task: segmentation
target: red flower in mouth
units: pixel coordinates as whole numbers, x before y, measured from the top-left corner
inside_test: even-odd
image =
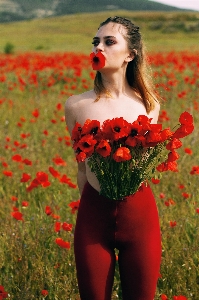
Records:
[[[125,147],[121,147],[117,149],[113,156],[113,158],[116,162],[120,162],[130,160],[131,158],[131,154],[129,149]]]
[[[105,59],[104,55],[100,52],[96,53],[96,55],[93,51],[90,55],[92,66],[93,70],[98,70],[104,67],[105,65]]]
[[[127,137],[129,132],[129,126],[130,124],[121,117],[119,118],[115,118],[111,120],[108,120],[104,121],[102,128],[103,134],[105,138],[106,139],[114,141],[116,141],[124,137]]]
[[[101,140],[97,146],[96,148],[96,152],[100,154],[101,156],[106,157],[110,155],[111,149],[111,148],[109,144],[106,140]]]

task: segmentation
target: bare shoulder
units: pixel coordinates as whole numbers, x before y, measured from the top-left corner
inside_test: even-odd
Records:
[[[155,105],[154,109],[149,113],[149,117],[153,118],[152,123],[157,123],[159,115],[160,109],[160,103],[157,101],[155,101],[154,105],[155,103]]]
[[[65,103],[65,114],[66,124],[70,133],[72,132],[72,129],[77,121],[78,117],[79,111],[82,110],[82,107],[86,107],[88,102],[89,101],[94,99],[95,95],[93,90],[91,90],[84,93],[77,95],[73,95],[68,98]]]

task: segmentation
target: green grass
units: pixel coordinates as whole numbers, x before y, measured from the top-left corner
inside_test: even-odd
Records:
[[[120,15],[131,19],[138,25],[140,26],[147,49],[152,52],[162,51],[160,52],[169,51],[175,49],[176,51],[189,50],[195,51],[199,49],[198,38],[199,40],[199,31],[193,32],[178,28],[174,33],[162,33],[170,27],[175,28],[179,22],[183,23],[186,28],[190,24],[194,25],[198,23],[199,13],[165,12],[139,12],[115,11],[113,12],[104,12],[88,14],[89,13],[82,14],[68,15],[60,17],[54,17],[50,18],[12,23],[0,24],[1,37],[0,42],[0,51],[3,52],[6,43],[9,42],[13,44],[16,52],[31,51],[38,49],[45,51],[68,51],[85,53],[89,53],[91,48],[91,41],[97,30],[99,24],[104,20],[111,15]],[[156,30],[152,30],[150,29],[154,22],[159,22],[163,22],[163,28]]]

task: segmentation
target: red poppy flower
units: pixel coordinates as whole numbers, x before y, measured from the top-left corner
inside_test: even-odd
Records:
[[[170,227],[174,227],[178,224],[177,223],[176,221],[170,221],[169,224],[170,222]]]
[[[173,137],[178,138],[182,138],[192,133],[194,129],[194,125],[193,124],[189,125],[183,124],[174,132]]]
[[[173,300],[188,300],[188,298],[184,296],[180,295],[178,296],[173,296]]]
[[[35,109],[32,113],[32,115],[36,118],[38,118],[39,114],[39,110],[37,109]]]
[[[52,167],[50,165],[49,170],[49,171],[52,175],[53,176],[56,178],[60,178],[60,173]]]
[[[105,58],[103,54],[99,51],[99,52],[95,54],[93,51],[90,55],[90,57],[93,70],[98,70],[104,67],[105,65]]]
[[[26,182],[30,180],[31,179],[31,175],[26,173],[24,173],[23,172],[22,177],[20,181],[21,182]]]
[[[101,155],[101,156],[106,157],[110,155],[111,151],[111,147],[109,143],[105,140],[101,140],[97,146],[95,150],[97,150],[95,151]]]
[[[22,201],[22,207],[28,207],[29,205],[30,204],[26,201]]]
[[[111,140],[112,141],[116,141],[124,137],[127,137],[129,133],[129,128],[130,124],[125,120],[121,117],[119,118],[114,118],[111,120],[106,120],[103,122],[102,129],[102,133],[105,139]]]
[[[84,124],[82,128],[81,134],[84,135],[89,134],[93,135],[91,134],[95,135],[97,134],[100,128],[100,122],[96,120],[93,120],[87,119]]]
[[[173,132],[169,129],[171,128],[167,128],[163,129],[160,133],[161,137],[161,140],[162,142],[168,140],[171,136],[172,138]]]
[[[151,182],[154,184],[159,184],[160,180],[161,179],[153,178],[152,177]]]
[[[46,206],[45,208],[45,212],[47,215],[51,215],[53,212],[50,206]]]
[[[78,210],[80,202],[80,200],[76,200],[78,201],[74,201],[69,204],[69,207],[72,209],[71,212],[73,214]]]
[[[180,148],[182,146],[182,142],[178,139],[176,138],[172,138],[172,140],[166,145],[166,149],[172,151],[172,150]]]
[[[53,158],[52,161],[56,164],[62,166],[66,166],[66,162],[58,155],[55,155],[57,156]]]
[[[72,224],[66,223],[68,222],[63,222],[62,227],[63,230],[67,231],[71,231],[72,229]]]
[[[163,294],[160,296],[161,300],[168,300],[168,297],[164,294]]]
[[[25,158],[25,160],[24,158],[22,162],[27,165],[32,165],[32,161],[28,160],[30,159]]]
[[[61,238],[56,238],[55,243],[56,241],[56,244],[63,248],[68,249],[70,249],[70,242],[67,242],[65,241]]]
[[[11,196],[11,200],[13,201],[17,201],[19,199],[15,196]]]
[[[113,155],[113,159],[117,162],[119,162],[126,161],[131,159],[131,154],[129,149],[125,147],[121,147],[117,149]]]
[[[193,152],[190,148],[186,148],[185,147],[184,152],[190,155],[194,154],[193,153]]]
[[[179,120],[181,124],[190,125],[193,123],[193,118],[191,114],[185,111],[186,112],[184,112],[180,115]]]
[[[45,297],[46,296],[48,295],[48,291],[46,290],[42,290],[41,293],[41,295]]]
[[[10,214],[14,217],[12,218],[15,218],[17,220],[24,221],[23,218],[23,214],[22,213],[18,211],[15,211]]]
[[[167,161],[170,162],[177,160],[180,156],[175,150],[171,150],[173,151],[169,152]]]
[[[1,284],[0,287],[0,300],[2,299],[6,299],[8,297],[8,293],[5,291],[3,286]]]
[[[82,127],[80,123],[76,122],[76,123],[72,131],[71,139],[77,142],[81,139],[81,137]]]
[[[191,175],[198,174],[199,174],[199,166],[193,166],[191,171],[190,172]]]
[[[91,155],[94,151],[94,147],[97,142],[93,137],[93,136],[89,134],[84,136],[83,136],[78,143],[77,147],[81,149],[79,150],[82,150],[85,154],[86,152],[87,157]]]
[[[59,222],[55,222],[54,226],[54,230],[55,232],[59,232],[61,228],[61,223]]]
[[[4,169],[3,174],[8,177],[12,177],[13,175],[12,171],[6,170],[5,171]]]
[[[77,162],[84,162],[87,157],[85,153],[81,151],[80,151],[76,154],[76,158]]]
[[[22,160],[22,159],[21,155],[17,154],[13,156],[12,155],[12,160],[17,162],[21,162]]]
[[[40,171],[36,173],[36,178],[40,185],[42,185],[42,187],[46,187],[50,185],[51,184],[48,180],[48,174],[44,172]]]

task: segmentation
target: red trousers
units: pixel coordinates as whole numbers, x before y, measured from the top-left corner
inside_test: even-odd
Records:
[[[123,300],[153,300],[155,293],[159,272],[161,256],[161,240],[158,213],[154,197],[150,187],[143,184],[136,193],[121,200],[116,201],[102,196],[87,182],[84,189],[80,202],[75,231],[74,245],[78,284],[80,293],[81,300],[110,300],[112,291],[116,258],[114,250],[115,248],[119,250],[118,259]]]

